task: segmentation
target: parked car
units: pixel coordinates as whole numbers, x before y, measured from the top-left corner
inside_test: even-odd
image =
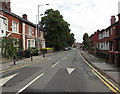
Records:
[[[66,47],[65,46],[64,51],[67,51],[69,49]]]

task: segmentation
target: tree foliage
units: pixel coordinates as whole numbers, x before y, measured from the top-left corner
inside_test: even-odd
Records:
[[[89,48],[91,43],[88,33],[84,33],[83,38],[83,43],[85,47],[85,48]]]
[[[15,55],[16,55],[16,54],[20,47],[20,43],[19,40],[12,38],[7,37],[3,37],[1,40],[2,44],[1,47],[2,55],[9,58]]]
[[[51,9],[45,11],[45,15],[43,18],[42,16],[41,23],[40,22],[41,26],[45,32],[46,46],[49,47],[54,47],[55,50],[59,50],[65,48],[63,47],[71,46],[74,42],[75,41],[74,38],[74,34],[72,33],[70,33],[70,29],[69,28],[70,24],[69,24],[64,20],[62,15],[59,14],[61,13],[57,10],[54,11],[55,10]]]

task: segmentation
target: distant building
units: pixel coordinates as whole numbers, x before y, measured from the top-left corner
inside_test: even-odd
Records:
[[[95,33],[90,36],[91,44],[91,46],[97,48],[97,44],[99,39],[98,36],[98,35],[100,31],[98,29]]]
[[[74,47],[75,49],[75,47],[79,48],[83,45],[80,43],[75,43],[71,46]]]

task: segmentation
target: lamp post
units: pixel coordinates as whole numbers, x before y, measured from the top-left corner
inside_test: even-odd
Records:
[[[46,4],[42,5],[38,5],[38,15],[36,17],[36,23],[37,21],[38,20],[38,25],[36,25],[37,27],[37,31],[36,35],[37,41],[37,47],[40,48],[40,46],[38,44],[38,38],[39,26],[40,28],[39,23],[39,16],[43,16],[40,14],[39,13],[39,7],[48,5],[50,4]],[[38,16],[38,19],[37,18]]]
[[[44,5],[38,5],[38,28],[39,26],[39,7],[48,5],[50,4],[46,4]]]

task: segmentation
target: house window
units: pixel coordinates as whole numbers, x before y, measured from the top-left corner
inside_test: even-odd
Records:
[[[30,47],[35,47],[35,40],[31,39],[29,39],[28,42],[28,47],[27,45],[28,49]]]
[[[106,37],[109,37],[109,30],[106,30]]]
[[[2,28],[2,20],[0,20],[0,31]]]
[[[107,42],[106,45],[106,50],[109,50],[109,42]]]
[[[3,29],[2,31],[1,29],[1,33],[4,33]]]
[[[28,40],[28,49],[30,46],[30,40]]]
[[[112,36],[113,29],[111,27],[111,34]]]
[[[101,43],[101,50],[105,49],[102,47],[104,47],[104,43]]]
[[[103,38],[103,34],[101,32],[99,35],[99,39],[102,39]]]
[[[32,40],[32,47],[35,47],[35,42],[36,41]]]
[[[3,22],[5,26],[5,30],[9,29],[8,28],[8,20],[6,19],[4,19]]]
[[[32,35],[32,27],[29,26],[28,29],[28,34],[31,35]]]
[[[43,38],[43,32],[40,32],[40,38]]]
[[[18,29],[19,25],[18,27],[19,24],[17,22],[13,21],[12,24],[12,30],[14,33],[18,33]]]
[[[103,34],[103,39],[106,35],[106,31],[104,31]]]
[[[103,39],[103,31],[101,34],[101,39]]]

